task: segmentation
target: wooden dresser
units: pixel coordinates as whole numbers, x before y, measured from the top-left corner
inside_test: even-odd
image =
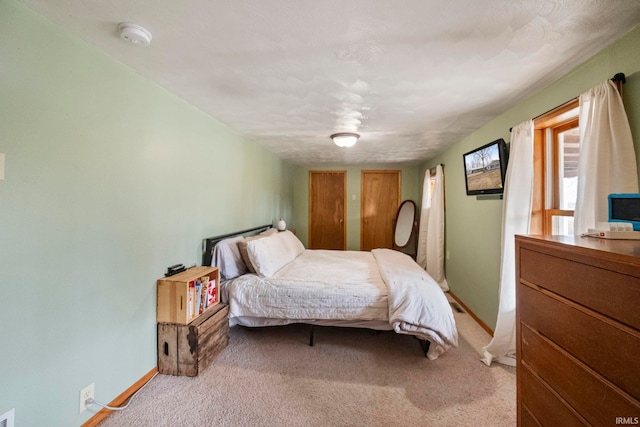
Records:
[[[640,424],[640,241],[609,240],[587,237],[545,236],[515,236],[517,289],[517,308],[516,312],[517,356],[517,406],[518,426],[607,426]]]

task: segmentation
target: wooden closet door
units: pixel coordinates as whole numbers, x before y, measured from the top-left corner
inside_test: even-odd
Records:
[[[308,248],[313,249],[329,249],[346,250],[346,229],[345,225],[346,209],[346,171],[309,171],[309,235]]]
[[[391,170],[381,171],[362,171],[361,176],[361,242],[360,249],[366,251],[376,248],[393,248],[393,224],[400,203],[401,181],[401,170]]]

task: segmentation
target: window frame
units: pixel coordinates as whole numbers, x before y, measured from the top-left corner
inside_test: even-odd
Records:
[[[559,209],[560,186],[559,177],[559,161],[557,135],[561,132],[579,126],[579,100],[576,98],[534,119],[534,189],[530,230],[532,234],[540,234],[549,235],[553,234],[553,217],[560,216],[566,216],[573,217],[575,211]]]

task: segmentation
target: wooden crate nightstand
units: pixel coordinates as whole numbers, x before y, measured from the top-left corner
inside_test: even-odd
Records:
[[[228,304],[219,304],[206,310],[203,314],[187,325],[171,323],[158,323],[158,369],[160,373],[172,375],[196,376],[208,367],[217,354],[228,345],[229,335]]]
[[[157,322],[187,324],[194,320],[220,301],[220,273],[218,267],[207,267],[202,266],[191,268],[175,275],[157,280]],[[200,298],[197,297],[195,285],[200,282],[207,282],[208,290],[200,292]],[[208,296],[212,299],[208,306],[200,312],[198,303],[204,302]],[[206,295],[210,290],[211,295]]]
[[[219,302],[220,290],[220,276],[218,267],[192,267],[175,275],[157,280],[157,323],[158,369],[161,374],[192,376],[196,376],[205,369],[219,352],[227,346],[229,338],[229,307]]]

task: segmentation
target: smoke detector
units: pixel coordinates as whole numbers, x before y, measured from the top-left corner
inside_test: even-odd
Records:
[[[120,23],[117,28],[120,33],[121,38],[136,45],[143,46],[147,46],[151,44],[152,36],[150,32],[141,26],[135,24],[127,23]]]

